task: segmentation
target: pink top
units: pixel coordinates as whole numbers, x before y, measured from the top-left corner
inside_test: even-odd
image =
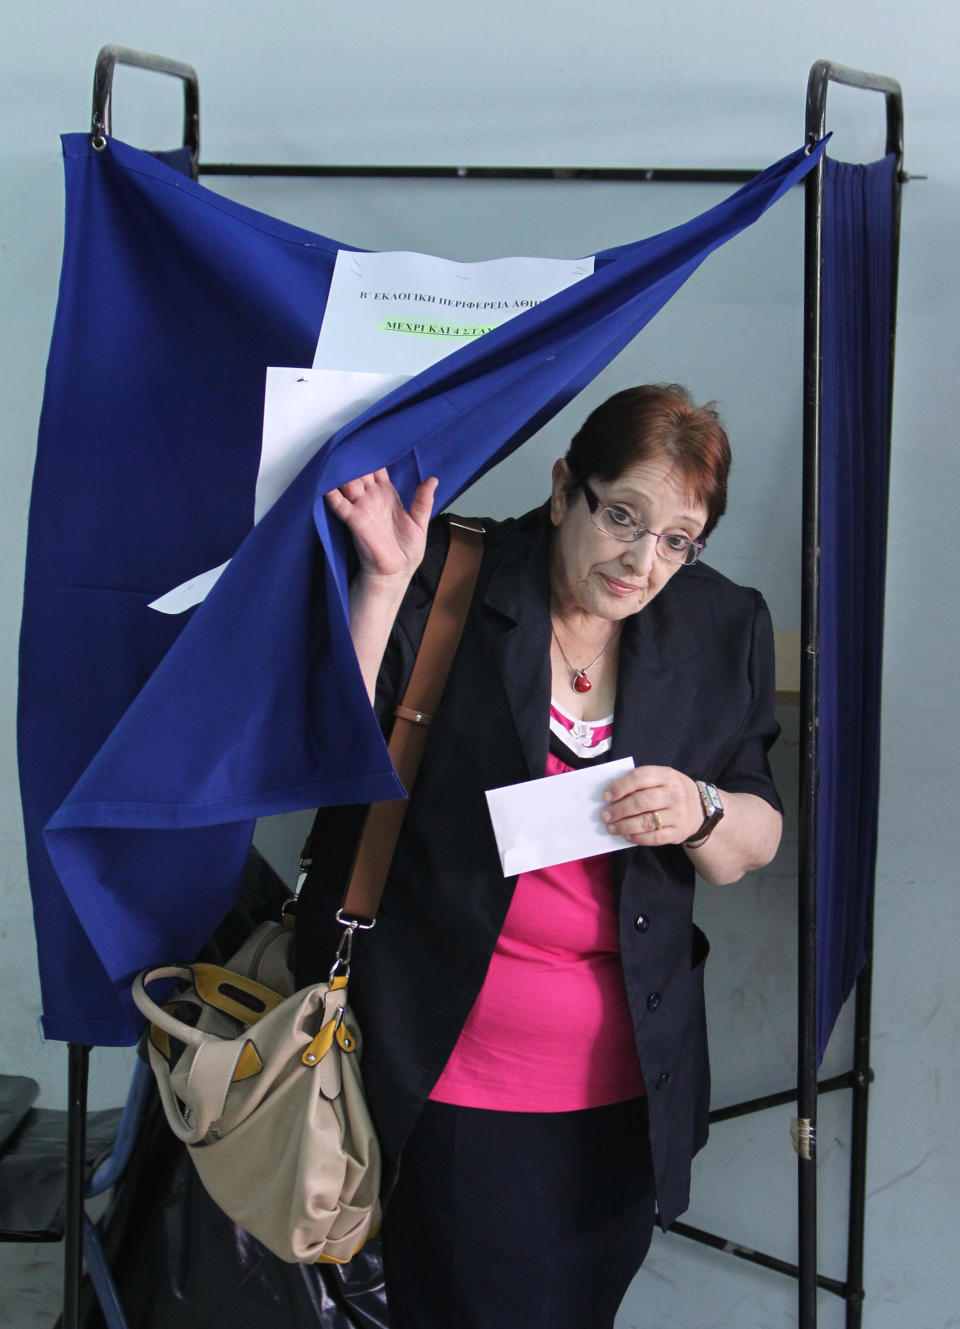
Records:
[[[445,1069],[430,1095],[433,1100],[459,1105],[508,1111],[568,1111],[610,1104],[644,1093],[620,962],[611,854],[602,855],[521,874],[482,988]],[[608,720],[570,737],[579,750],[608,747],[612,724]],[[546,773],[552,776],[572,768],[550,753]],[[553,705],[552,729],[576,723]]]

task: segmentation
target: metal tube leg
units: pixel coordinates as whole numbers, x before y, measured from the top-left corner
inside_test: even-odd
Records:
[[[87,1089],[90,1050],[88,1046],[70,1043],[68,1047],[68,1099],[67,1178],[64,1253],[63,1329],[79,1329],[79,1306],[82,1263],[85,1174]]]
[[[846,1329],[860,1329],[862,1321],[865,1221],[868,1109],[869,1087],[873,1075],[870,1065],[870,1023],[872,984],[872,967],[869,961],[858,979],[856,991],[856,1016],[852,1116],[847,1275],[847,1300]]]

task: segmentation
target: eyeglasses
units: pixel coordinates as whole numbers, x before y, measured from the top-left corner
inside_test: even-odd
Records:
[[[589,510],[591,522],[604,534],[619,541],[631,543],[638,541],[648,534],[655,537],[657,556],[670,563],[689,566],[695,563],[706,546],[704,541],[691,539],[679,533],[656,533],[642,522],[638,522],[623,506],[602,504],[597,496],[586,482],[581,481],[580,485]]]

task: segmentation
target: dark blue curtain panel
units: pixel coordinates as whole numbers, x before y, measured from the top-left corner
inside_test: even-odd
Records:
[[[894,156],[867,166],[825,161],[823,235],[821,523],[818,850],[818,1059],[822,1059],[834,1022],[870,954],[878,814],[881,674],[889,470],[895,263],[894,208]]]
[[[422,477],[439,475],[438,510],[533,434],[629,342],[712,250],[749,225],[815,166],[822,149],[788,155],[712,210],[667,233],[599,253],[594,274],[459,350],[385,397],[335,434],[256,527],[253,522],[266,367],[311,365],[337,249],[352,248],[234,204],[116,140],[98,154],[80,134],[64,138],[67,216],[60,294],[48,367],[31,506],[21,652],[19,757],[47,1036],[92,1045],[130,1043],[141,1023],[127,996],[131,976],[144,965],[193,955],[232,904],[257,816],[309,807],[390,798],[402,793],[363,689],[348,635],[346,540],[323,503],[324,491],[385,464],[406,502]],[[202,605],[176,618],[147,609],[152,598],[233,556],[231,565]]]

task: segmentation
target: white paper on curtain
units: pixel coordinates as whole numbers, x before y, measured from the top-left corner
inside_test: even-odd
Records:
[[[575,260],[515,257],[467,263],[411,252],[360,253],[341,250],[337,256],[313,367],[335,369],[359,368],[384,373],[418,374],[457,349],[594,272],[593,257]]]
[[[254,502],[254,522],[258,523],[306,463],[339,429],[395,388],[464,345],[587,276],[595,270],[593,257],[574,260],[516,257],[466,263],[410,252],[357,253],[340,249],[337,256],[312,368],[271,367],[267,368],[261,452]],[[150,603],[149,608],[176,615],[203,601],[227,566],[228,562],[197,575]]]

